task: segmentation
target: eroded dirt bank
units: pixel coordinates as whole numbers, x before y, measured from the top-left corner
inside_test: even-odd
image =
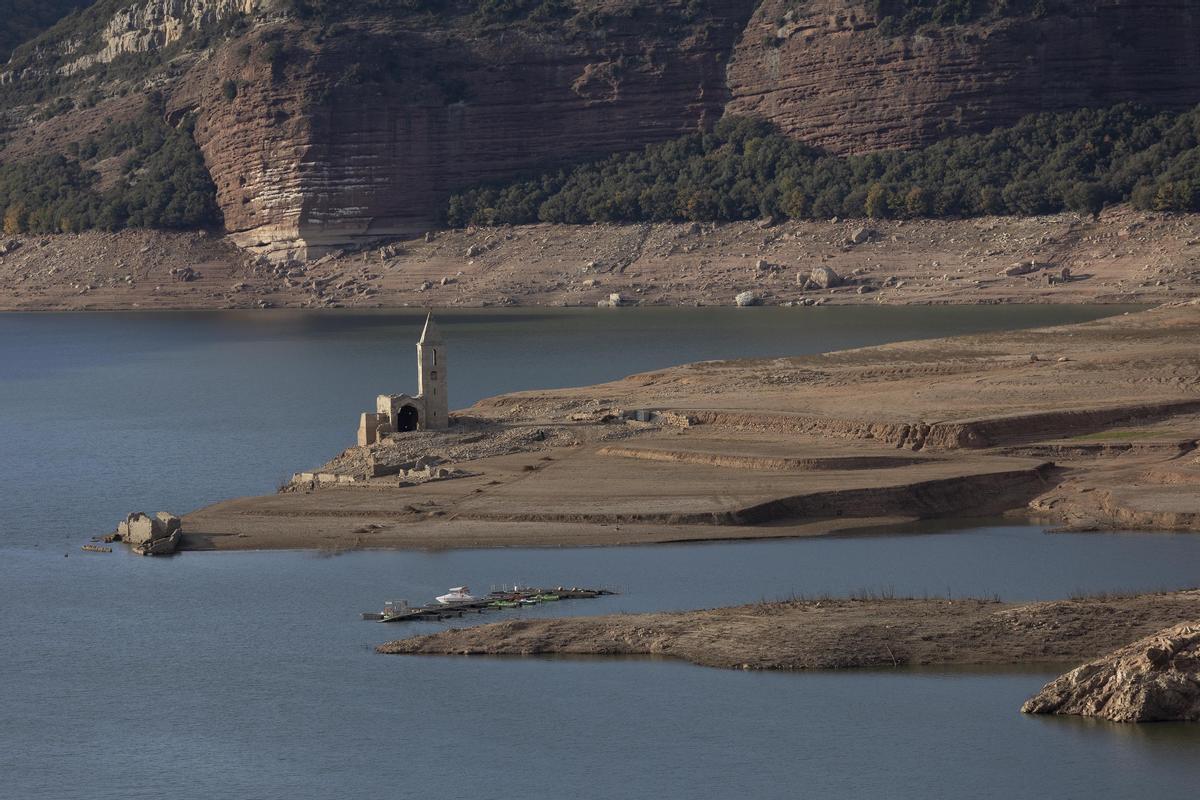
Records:
[[[1181,620],[1200,618],[1200,589],[1170,593],[1018,604],[973,600],[915,599],[830,599],[776,602],[700,611],[511,621],[457,629],[385,643],[376,649],[383,654],[522,655],[655,655],[682,659],[705,666],[753,669],[792,670],[937,665],[1064,664],[1094,658]]]
[[[1200,296],[1200,215],[1147,215],[1116,207],[1095,221],[1070,214],[1030,218],[990,218],[950,221],[762,223],[562,226],[547,225],[445,231],[301,264],[274,265],[252,258],[218,235],[140,231],[6,238],[0,261],[0,310],[94,310],[281,307],[336,308],[527,306],[594,306],[617,294],[626,305],[733,305],[737,294],[751,291],[763,304],[1158,303]],[[816,266],[831,268],[844,282],[829,288],[805,287],[804,280]],[[1014,265],[1034,262],[1038,268],[1026,274],[1005,275]],[[854,244],[854,234],[865,228],[867,239]]]

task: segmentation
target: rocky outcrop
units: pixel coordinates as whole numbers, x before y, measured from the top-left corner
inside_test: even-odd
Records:
[[[810,0],[800,5],[789,0],[763,0],[729,64],[730,113],[767,118],[800,139],[842,153],[915,146],[955,132],[981,131],[1013,123],[1029,113],[1070,109],[1130,101],[1148,105],[1185,106],[1200,103],[1200,10],[1191,0],[1085,0],[1071,4],[1071,13],[938,29],[903,36],[885,35],[877,29],[877,20],[861,0]]]
[[[237,16],[248,16],[260,11],[270,0],[144,0],[117,10],[96,39],[81,44],[89,51],[61,67],[59,72],[70,75],[98,63],[108,63],[123,55],[152,52],[169,46],[189,35],[208,29]]]
[[[1093,716],[1119,722],[1200,721],[1200,623],[1193,622],[1174,626],[1077,668],[1052,682],[1022,706],[1023,713]]]
[[[479,29],[449,16],[433,24],[380,21],[342,26],[318,44],[299,23],[266,26],[225,48],[212,62],[203,65],[173,103],[200,111],[196,134],[215,182],[227,229],[240,245],[275,258],[309,258],[372,239],[420,232],[440,223],[450,192],[467,185],[506,178],[541,166],[642,147],[716,121],[725,110],[725,63],[754,4],[751,0],[717,0],[692,13],[686,0],[673,0],[648,6],[635,0],[610,0],[602,28]],[[225,99],[227,79],[237,81],[237,96]]]
[[[135,553],[142,555],[164,555],[173,553],[177,550],[182,538],[181,521],[178,516],[165,512],[158,512],[153,518],[142,512],[135,512],[130,514],[117,525],[116,538],[130,545]]]
[[[335,23],[290,15],[273,0],[133,0],[95,5],[76,22],[46,34],[0,75],[0,83],[64,86],[88,102],[46,116],[38,105],[10,114],[20,126],[37,125],[36,134],[6,137],[5,158],[63,150],[142,108],[139,95],[152,88],[167,95],[169,120],[197,111],[195,134],[215,183],[226,228],[237,245],[277,261],[313,258],[380,239],[422,232],[442,222],[450,193],[461,188],[655,143],[707,126],[726,113],[766,118],[797,138],[841,153],[920,145],[954,132],[992,129],[1035,111],[1071,109],[1129,100],[1162,107],[1200,103],[1200,10],[1185,0],[1085,0],[1062,12],[897,35],[882,32],[863,0],[662,0],[611,0],[576,4],[580,14],[500,25],[481,22],[471,2],[449,2],[432,14],[345,15]],[[136,55],[110,74],[97,68]],[[871,240],[865,229],[850,244]]]

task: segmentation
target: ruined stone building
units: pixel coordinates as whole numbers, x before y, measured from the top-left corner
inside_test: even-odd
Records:
[[[361,414],[357,443],[360,447],[376,443],[384,434],[420,430],[442,430],[448,427],[448,410],[447,365],[445,344],[431,314],[427,316],[420,340],[417,344],[418,392],[414,397],[407,394],[391,395],[385,394],[377,396],[376,411]]]

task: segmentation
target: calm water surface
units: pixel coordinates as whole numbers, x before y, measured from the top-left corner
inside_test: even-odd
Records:
[[[360,622],[357,614],[395,596],[421,601],[460,581],[479,587],[514,580],[614,585],[619,597],[532,609],[527,616],[691,608],[802,594],[868,592],[1036,599],[1096,590],[1177,588],[1197,583],[1200,537],[1136,534],[1048,535],[1036,528],[977,522],[952,530],[810,540],[635,548],[355,553],[329,559],[308,553],[187,554],[163,560],[79,553],[77,543],[134,507],[187,509],[220,497],[256,491],[350,443],[356,416],[378,391],[411,389],[416,315],[260,314],[0,316],[0,798],[510,798],[568,794],[583,798],[997,797],[1115,798],[1193,790],[1200,775],[1197,728],[1172,725],[1133,729],[1080,721],[1023,717],[1016,710],[1056,670],[749,674],[654,660],[383,658],[370,649],[387,638],[436,628],[428,623],[405,629]],[[1009,307],[968,309],[792,309],[445,315],[440,321],[450,345],[456,406],[499,391],[592,382],[690,359],[811,352],[899,339],[1094,317],[1108,310]]]
[[[0,315],[0,543],[69,544],[139,507],[182,511],[228,497],[271,491],[295,471],[319,465],[353,442],[360,412],[372,408],[377,393],[415,390],[415,345],[423,317],[420,312],[348,313],[271,311],[262,312]],[[1122,307],[987,306],[966,308],[660,309],[444,312],[438,320],[448,344],[452,407],[465,407],[485,396],[514,390],[582,385],[693,360],[810,353],[904,339],[1082,320],[1124,311]]]

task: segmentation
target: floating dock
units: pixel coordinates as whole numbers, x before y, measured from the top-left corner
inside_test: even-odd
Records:
[[[614,595],[618,593],[607,589],[567,588],[563,587],[547,588],[514,587],[510,589],[494,590],[484,597],[473,600],[448,604],[435,603],[419,606],[410,606],[404,601],[388,603],[383,612],[364,612],[361,619],[379,622],[398,622],[424,620],[431,621],[460,618],[467,614],[481,614],[487,612],[534,606],[546,603]]]

